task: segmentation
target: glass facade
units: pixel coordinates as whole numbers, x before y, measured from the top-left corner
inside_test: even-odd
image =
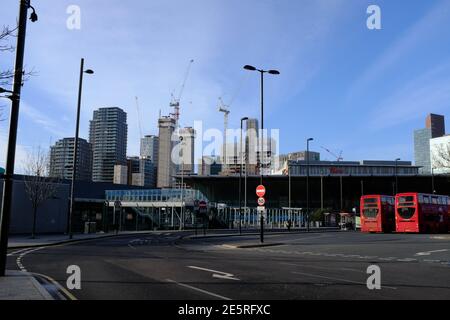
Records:
[[[432,129],[423,129],[414,131],[414,143],[415,161],[415,165],[421,167],[418,172],[421,174],[431,174],[431,162],[430,141],[432,138]]]
[[[397,173],[398,176],[414,176],[419,174],[418,167],[401,163],[399,163],[396,167],[395,162],[387,162],[384,164],[372,165],[362,164],[358,162],[324,162],[312,162],[309,166],[309,172],[310,176],[393,176]],[[291,162],[291,174],[294,176],[307,176],[307,166],[305,161],[300,161],[298,162]]]
[[[153,189],[149,190],[122,190],[106,191],[106,200],[111,201],[138,202],[177,202],[181,201],[182,190],[183,192],[183,197],[185,201],[195,201],[193,200],[207,201],[207,199],[200,191],[191,189]]]

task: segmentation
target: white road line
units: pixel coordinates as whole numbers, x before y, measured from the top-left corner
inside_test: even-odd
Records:
[[[321,278],[329,280],[338,281],[356,284],[362,285],[366,286],[367,284],[366,283],[349,280],[345,279],[330,277],[318,275],[307,273],[295,272],[291,272],[294,274],[302,275],[306,276],[313,277]],[[397,290],[397,288],[393,287],[386,286],[382,286],[382,288],[389,288],[387,289]]]
[[[235,277],[234,278],[234,274],[228,273],[210,269],[194,266],[186,266],[189,268],[208,272],[213,273],[212,277],[221,279],[230,280],[239,281],[241,280]]]
[[[440,249],[442,250],[437,250],[424,252],[420,252],[415,254],[415,256],[428,256],[434,253],[438,253],[445,252],[449,251],[449,249]]]
[[[327,267],[313,266],[301,264],[287,263],[282,262],[281,264],[285,265],[302,267],[305,268],[319,269],[324,270],[334,271],[338,270],[343,271],[350,271],[359,273],[363,273],[365,274],[366,272],[361,270],[349,268],[331,268]]]
[[[224,300],[233,300],[231,299],[214,293],[198,288],[182,283],[170,279],[166,279],[167,282],[179,285],[179,286],[183,287],[199,292],[203,293],[210,296]]]
[[[28,254],[45,248],[46,247],[38,247],[40,248],[31,249],[31,250],[29,249],[25,251],[21,251],[20,255],[17,257],[16,262],[17,265],[20,270],[23,271],[27,272],[27,270],[22,263],[22,259]]]
[[[29,250],[31,248],[26,248],[24,249],[20,249],[22,250],[15,251],[7,255],[8,257],[11,256],[18,254],[25,251]]]
[[[396,261],[401,262],[413,262],[418,261],[417,259],[409,258],[405,258],[401,259],[397,259]]]

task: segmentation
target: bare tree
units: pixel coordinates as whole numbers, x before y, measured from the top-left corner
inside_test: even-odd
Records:
[[[48,153],[44,152],[42,148],[39,147],[36,151],[29,153],[24,165],[24,168],[26,176],[24,181],[25,183],[25,187],[28,197],[31,202],[33,211],[33,219],[32,238],[35,239],[37,214],[39,207],[46,201],[54,197],[57,191],[55,181],[48,177],[49,159]]]
[[[0,30],[0,53],[11,52],[15,51],[15,47],[11,44],[10,39],[16,37],[17,27],[13,28],[7,26],[3,26]],[[10,68],[5,70],[0,70],[0,86],[11,86],[15,74],[14,70]],[[25,82],[32,76],[36,75],[36,72],[33,70],[29,71],[23,71],[24,75],[23,80]],[[0,104],[0,121],[3,120],[1,109],[5,106],[1,105]]]
[[[435,168],[450,169],[450,142],[446,144],[442,144],[436,147],[436,148],[432,154],[434,166]]]

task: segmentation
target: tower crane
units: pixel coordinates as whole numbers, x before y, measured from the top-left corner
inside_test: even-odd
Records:
[[[137,113],[138,118],[138,122],[140,134],[140,138],[143,138],[143,134],[141,120],[140,111],[139,100],[137,96],[135,98]]]
[[[227,133],[229,117],[230,112],[229,107],[225,105],[222,99],[223,98],[219,98],[219,107],[218,111],[224,114],[224,137],[223,156],[223,164],[224,166],[226,165],[227,153],[226,155],[227,143]]]
[[[181,86],[178,96],[175,96],[175,94],[172,94],[172,100],[170,103],[170,107],[174,109],[174,113],[169,114],[174,118],[176,122],[176,125],[178,128],[180,116],[180,104],[181,100],[191,69],[192,65],[194,62],[193,58],[190,61]]]
[[[336,155],[335,153],[328,149],[324,147],[320,147],[324,150],[331,155],[339,162],[340,162],[344,160],[342,154],[343,156],[343,151],[341,151],[340,150],[339,155]]]

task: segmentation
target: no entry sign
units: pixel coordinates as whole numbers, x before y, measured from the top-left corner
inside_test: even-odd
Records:
[[[265,196],[266,192],[265,186],[261,185],[256,188],[256,194],[259,198],[263,198]]]

